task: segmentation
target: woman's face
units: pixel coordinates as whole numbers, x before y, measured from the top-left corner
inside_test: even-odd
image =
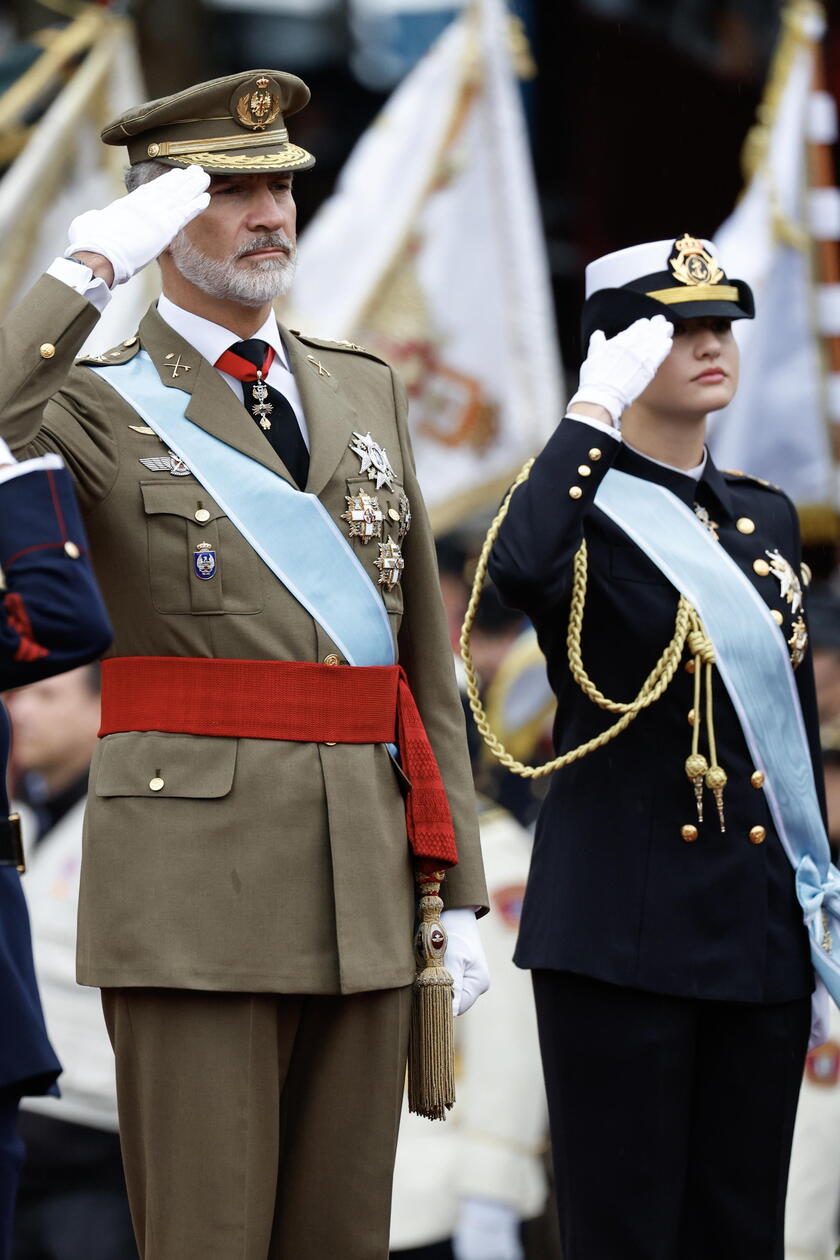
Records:
[[[737,388],[739,368],[739,353],[731,328],[731,320],[725,318],[702,317],[675,322],[672,348],[651,382],[637,400],[649,411],[669,414],[684,413],[696,416],[721,409],[731,401]]]

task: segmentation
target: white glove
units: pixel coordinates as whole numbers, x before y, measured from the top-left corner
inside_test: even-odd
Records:
[[[597,404],[607,409],[616,425],[622,413],[644,390],[671,349],[674,325],[663,315],[656,315],[651,318],[641,318],[609,340],[600,329],[591,335],[587,357],[581,367],[579,386],[569,405],[579,402]]]
[[[453,977],[454,984],[453,1001],[454,1015],[461,1015],[471,1007],[477,998],[489,988],[490,980],[488,966],[475,915],[471,909],[455,909],[441,912],[441,922],[447,934],[448,941],[443,964]]]
[[[85,212],[71,222],[68,234],[69,244],[63,256],[67,258],[81,251],[101,254],[111,262],[115,273],[114,286],[121,284],[161,254],[178,232],[209,205],[210,197],[206,191],[210,182],[210,175],[198,165],[182,169],[175,169],[141,186],[102,209]]]
[[[492,1200],[466,1198],[461,1201],[458,1219],[452,1243],[455,1260],[522,1260],[524,1255],[519,1236],[519,1216],[510,1205]]]

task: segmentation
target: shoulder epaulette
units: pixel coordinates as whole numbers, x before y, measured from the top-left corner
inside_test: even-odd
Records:
[[[731,469],[723,469],[723,475],[729,479],[742,479],[779,493],[784,493],[781,487],[762,478],[739,470]]]
[[[140,350],[139,336],[135,335],[120,343],[115,347],[99,355],[85,355],[78,357],[75,361],[77,365],[118,365],[130,361]]]
[[[332,340],[313,336],[294,329],[289,329],[290,333],[306,344],[322,349],[333,350],[361,354],[376,361],[386,363],[382,356],[366,348],[346,340]]]

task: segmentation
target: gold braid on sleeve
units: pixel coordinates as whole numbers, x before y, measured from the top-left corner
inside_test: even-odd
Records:
[[[699,818],[702,822],[702,784],[714,793],[721,827],[724,831],[722,795],[727,776],[717,763],[712,710],[712,672],[714,649],[693,606],[681,594],[678,601],[673,636],[632,702],[611,701],[599,690],[587,672],[582,660],[581,643],[588,572],[586,541],[582,541],[574,557],[572,590],[567,637],[567,654],[571,674],[583,693],[602,710],[620,715],[614,723],[598,735],[536,768],[514,759],[491,729],[481,699],[469,641],[486,575],[490,554],[517,488],[527,480],[534,462],[532,458],[520,470],[489,529],[477,563],[472,589],[460,637],[460,653],[465,668],[468,700],[478,730],[493,756],[511,772],[527,779],[543,778],[602,747],[623,731],[638,714],[658,700],[668,688],[679,666],[686,644],[694,659],[695,703],[692,713],[692,752],[686,762],[685,771],[695,788]],[[698,750],[701,719],[700,696],[701,671],[705,672],[707,728],[712,767]]]

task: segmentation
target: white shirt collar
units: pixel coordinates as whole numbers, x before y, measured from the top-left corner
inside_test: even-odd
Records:
[[[624,439],[624,442],[627,447],[643,458],[659,466],[689,477],[695,481],[699,481],[705,468],[708,456],[708,451],[704,448],[703,458],[699,464],[693,468],[689,469],[679,468],[654,458],[647,454],[638,450]]]
[[[182,309],[161,293],[157,306],[158,313],[164,321],[196,349],[205,359],[214,364],[223,353],[242,338],[237,334],[192,312]],[[290,372],[286,350],[281,339],[276,317],[272,310],[261,328],[252,336],[263,340],[273,347],[277,356],[276,362]]]

